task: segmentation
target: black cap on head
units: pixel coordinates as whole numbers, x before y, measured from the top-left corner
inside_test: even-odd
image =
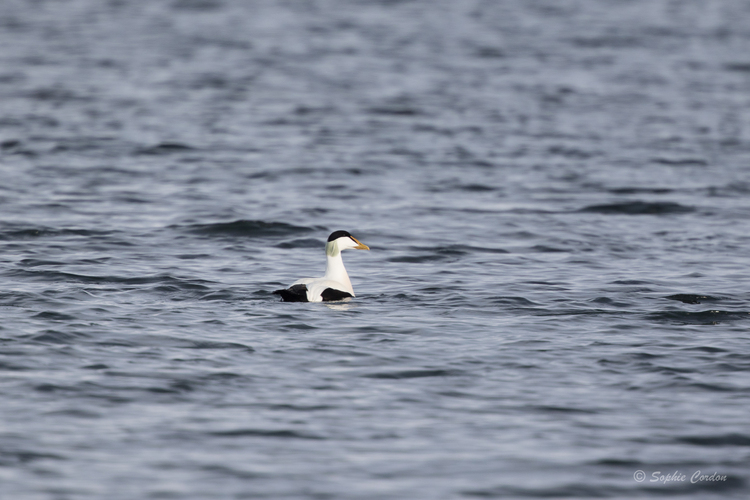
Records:
[[[334,232],[330,234],[327,241],[330,242],[342,237],[351,237],[351,234],[346,231],[340,230]]]

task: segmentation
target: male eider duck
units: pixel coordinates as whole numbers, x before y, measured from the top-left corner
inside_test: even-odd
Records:
[[[355,296],[352,286],[341,256],[341,251],[348,249],[369,250],[368,246],[363,244],[346,231],[335,231],[329,237],[326,244],[327,265],[325,275],[320,278],[304,278],[297,281],[287,289],[277,290],[272,293],[280,295],[283,301],[292,302],[309,302],[336,301]]]

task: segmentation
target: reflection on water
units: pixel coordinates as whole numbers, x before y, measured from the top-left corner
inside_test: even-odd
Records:
[[[332,310],[339,311],[349,311],[356,307],[356,304],[351,303],[352,298],[346,298],[342,300],[334,303],[330,302],[323,303],[326,307]]]

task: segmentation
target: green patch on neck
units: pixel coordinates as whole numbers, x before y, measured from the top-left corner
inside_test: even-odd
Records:
[[[339,255],[340,253],[338,246],[335,241],[331,241],[333,242],[327,242],[326,247],[326,254],[331,257],[335,257]]]

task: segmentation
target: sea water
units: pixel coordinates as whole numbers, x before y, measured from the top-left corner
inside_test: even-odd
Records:
[[[0,493],[1,499],[231,499],[696,498],[748,498],[750,452],[750,228],[750,9],[745,1],[398,1],[84,0],[50,1],[3,0],[0,7]],[[347,230],[372,249],[343,253],[357,298],[336,304],[282,303],[271,291],[324,272],[326,237],[334,230]]]

